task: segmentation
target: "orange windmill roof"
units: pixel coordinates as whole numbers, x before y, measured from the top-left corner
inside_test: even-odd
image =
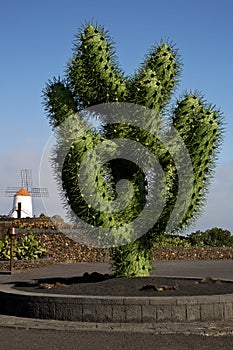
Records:
[[[17,196],[30,196],[29,192],[24,188],[22,188],[14,195]]]

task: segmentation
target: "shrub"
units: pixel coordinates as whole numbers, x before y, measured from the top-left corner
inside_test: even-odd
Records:
[[[191,245],[191,244],[188,239],[187,239],[184,237],[175,236],[167,235],[169,236],[165,236],[161,237],[156,241],[154,246],[157,247],[180,247],[178,246],[186,247],[190,247]]]
[[[36,240],[33,234],[29,232],[29,234],[21,239],[17,240],[14,241],[13,256],[14,260],[25,260],[38,259],[42,257],[46,252],[46,251],[41,245],[40,241]],[[0,260],[9,260],[10,258],[10,240],[9,236],[6,236],[4,240],[5,241],[0,241]]]
[[[203,232],[199,230],[193,233],[191,233],[188,237],[190,241],[192,246],[199,246],[218,247],[233,247],[233,235],[232,237],[230,231],[215,227],[214,227]]]
[[[40,218],[44,219],[42,218],[48,218],[48,215],[47,217],[45,213],[41,213],[39,217]]]
[[[10,239],[7,235],[4,240],[0,240],[0,260],[9,260],[10,258]]]

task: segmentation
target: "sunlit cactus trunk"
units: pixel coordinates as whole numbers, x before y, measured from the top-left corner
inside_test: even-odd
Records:
[[[89,23],[80,29],[77,35],[72,58],[67,66],[65,80],[55,79],[49,82],[44,90],[44,98],[45,108],[53,128],[60,125],[73,114],[88,107],[104,103],[123,102],[144,106],[160,115],[156,120],[156,127],[161,128],[164,124],[173,126],[182,138],[189,153],[193,170],[193,182],[191,186],[191,198],[183,215],[176,228],[176,232],[192,223],[201,211],[213,171],[216,157],[222,138],[222,120],[221,113],[214,107],[206,103],[199,93],[193,92],[187,93],[171,108],[171,99],[178,82],[181,70],[181,66],[175,46],[165,42],[152,48],[134,75],[126,77],[120,68],[115,57],[114,47],[110,37],[102,27]],[[179,187],[176,168],[172,157],[164,146],[153,136],[141,129],[122,124],[112,125],[103,125],[102,131],[91,129],[81,139],[74,143],[64,163],[62,171],[62,184],[65,194],[72,209],[76,214],[91,225],[103,227],[112,227],[125,224],[137,216],[145,204],[148,178],[135,166],[127,163],[121,159],[108,163],[96,177],[98,191],[103,198],[114,199],[116,194],[115,185],[121,178],[127,178],[131,182],[136,194],[130,207],[121,214],[109,214],[96,211],[86,203],[78,186],[79,167],[86,152],[104,140],[116,138],[128,138],[144,144],[151,151],[156,154],[163,169],[166,180],[166,200],[162,214],[152,228],[144,235],[131,243],[111,249],[111,257],[114,274],[118,277],[148,276],[150,272],[150,251],[157,237],[172,232],[166,232],[166,227],[175,204]],[[94,164],[90,164],[90,171],[94,171]],[[55,155],[54,162],[59,162]]]
[[[144,276],[148,276],[151,270],[150,257],[150,250],[146,247],[138,240],[130,244],[113,249],[112,252],[111,257],[113,261],[112,268],[113,266],[113,273],[118,277],[129,277]]]

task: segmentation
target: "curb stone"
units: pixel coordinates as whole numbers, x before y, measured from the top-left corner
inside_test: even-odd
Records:
[[[190,323],[171,323],[167,322],[162,324],[148,323],[143,324],[125,323],[104,323],[82,322],[62,321],[50,320],[34,319],[22,318],[11,316],[0,315],[0,328],[29,329],[49,330],[60,331],[60,330],[67,331],[73,331],[116,332],[146,333],[161,334],[175,334],[213,336],[233,335],[233,322],[202,322],[201,324],[196,322]]]

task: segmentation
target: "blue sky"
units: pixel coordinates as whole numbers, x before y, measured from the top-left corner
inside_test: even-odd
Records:
[[[16,186],[20,184],[20,169],[25,168],[32,168],[35,187],[39,184],[38,176],[41,156],[51,132],[42,104],[42,90],[48,80],[54,76],[63,75],[65,66],[72,53],[72,44],[78,28],[87,20],[94,19],[108,29],[116,44],[116,52],[123,70],[128,74],[132,74],[152,45],[164,38],[168,38],[176,44],[183,64],[183,71],[179,87],[174,98],[179,97],[184,90],[200,90],[209,102],[213,103],[222,110],[226,125],[224,141],[205,210],[193,229],[204,229],[216,226],[225,228],[233,231],[233,200],[233,122],[232,118],[233,102],[233,89],[232,85],[233,73],[232,59],[233,55],[233,0],[197,0],[193,1],[177,0],[112,1],[44,0],[37,1],[21,0],[0,0],[0,44],[1,48],[0,61],[1,78],[0,89],[1,142],[0,155],[1,164],[0,171],[0,214],[6,214],[11,210],[12,200],[3,196],[6,186]],[[35,214],[46,210],[38,199],[35,203]],[[58,210],[54,204],[54,213],[48,214],[56,214]]]

